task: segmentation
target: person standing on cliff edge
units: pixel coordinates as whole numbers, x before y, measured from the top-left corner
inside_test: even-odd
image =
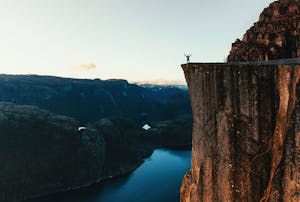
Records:
[[[191,54],[187,55],[189,54],[184,54],[187,60],[187,63],[190,63],[190,57],[193,55]]]

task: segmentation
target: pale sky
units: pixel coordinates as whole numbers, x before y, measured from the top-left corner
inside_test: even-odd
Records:
[[[184,52],[192,53],[191,62],[223,62],[229,52],[231,45],[237,38],[241,38],[245,32],[258,18],[264,7],[268,6],[273,1],[269,0],[135,0],[0,0],[0,73],[13,74],[33,74],[80,78],[96,78],[107,79],[114,78],[125,79],[133,81],[161,79],[170,80],[185,80],[179,64],[185,63]]]

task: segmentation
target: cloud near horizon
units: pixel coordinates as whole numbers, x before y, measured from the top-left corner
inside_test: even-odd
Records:
[[[76,70],[77,69],[84,70],[89,70],[97,68],[95,67],[97,66],[93,63],[88,63],[86,64],[81,64],[75,65]]]

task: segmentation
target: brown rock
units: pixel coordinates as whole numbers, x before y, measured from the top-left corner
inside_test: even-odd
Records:
[[[229,63],[221,64],[199,64],[195,63],[182,65],[189,88],[194,119],[193,130],[192,168],[184,177],[181,189],[181,202],[207,202],[214,201],[219,202],[242,201],[255,202],[280,201],[293,202],[300,201],[300,83],[300,59],[285,59],[300,56],[300,32],[299,28],[300,20],[300,0],[281,0],[273,3],[263,11],[257,23],[247,31],[242,40],[238,40],[232,45],[232,49],[228,58]],[[246,62],[249,61],[264,61],[270,62]]]
[[[221,201],[225,202],[236,201],[247,201],[251,202],[264,201],[300,201],[300,103],[297,99],[300,95],[299,81],[300,75],[300,65],[286,64],[282,61],[277,64],[273,62],[267,63],[195,64],[197,63],[182,65],[189,88],[194,118],[193,135],[192,168],[184,177],[181,189],[181,202],[192,202]]]
[[[227,61],[255,61],[268,60],[297,57],[300,46],[300,35],[299,31],[300,15],[300,0],[281,0],[271,3],[269,7],[264,9],[260,16],[259,21],[255,23],[246,33],[241,41],[239,40],[232,44],[232,48]],[[270,51],[270,48],[276,49],[276,51]]]

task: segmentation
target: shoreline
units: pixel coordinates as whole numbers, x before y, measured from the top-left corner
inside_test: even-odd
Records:
[[[111,176],[105,176],[99,179],[98,179],[94,182],[87,183],[82,185],[64,189],[49,193],[42,193],[38,195],[31,196],[24,199],[15,201],[16,202],[30,202],[30,200],[38,200],[39,198],[55,196],[55,195],[67,193],[77,191],[88,189],[94,186],[100,185],[101,183],[112,180],[120,178],[128,175],[135,171],[138,168],[145,162],[145,159],[149,158],[153,154],[155,150],[159,149],[180,150],[191,150],[191,149],[190,145],[186,144],[182,145],[173,145],[161,147],[155,147],[152,152],[141,161],[135,164],[129,165],[124,165],[125,169],[120,168],[119,173],[115,175]],[[115,171],[111,171],[113,172],[117,172],[116,169]]]
[[[128,175],[131,173],[144,163],[144,161],[143,161],[131,166],[128,165],[126,168],[128,169],[124,169],[120,170],[120,173],[115,175],[116,176],[105,176],[96,180],[95,182],[86,183],[82,185],[68,188],[62,189],[54,192],[48,193],[43,193],[36,195],[31,196],[26,198],[15,201],[16,202],[26,202],[30,200],[37,200],[40,198],[41,198],[58,194],[60,194],[84,189],[100,184],[100,183],[114,179]]]

